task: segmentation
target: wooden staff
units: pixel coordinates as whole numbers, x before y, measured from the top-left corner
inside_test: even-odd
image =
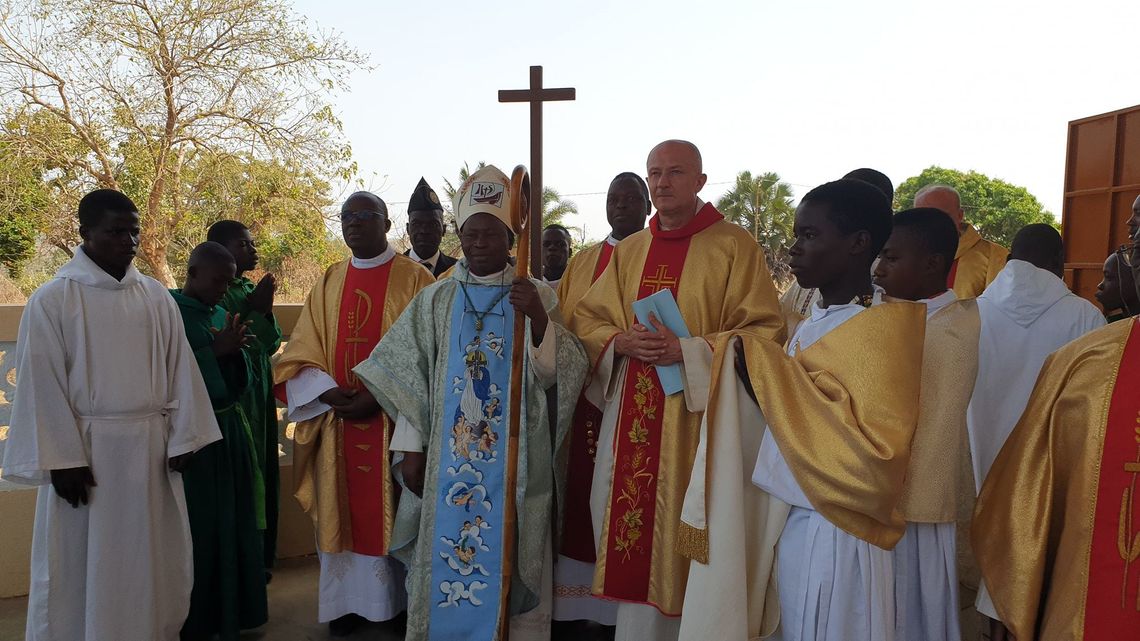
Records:
[[[509,431],[506,463],[503,538],[504,542],[499,620],[500,638],[505,641],[509,638],[509,612],[510,590],[515,560],[517,514],[516,493],[521,416],[524,409],[522,399],[524,379],[524,357],[526,350],[525,315],[515,310],[511,362],[511,384],[509,400]],[[513,228],[518,244],[516,259],[516,277],[527,278],[530,246],[529,222],[530,179],[525,165],[518,165],[512,172],[510,187],[510,214]]]

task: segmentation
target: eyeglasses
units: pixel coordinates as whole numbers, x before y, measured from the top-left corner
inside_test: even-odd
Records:
[[[344,211],[340,212],[340,219],[342,223],[347,223],[357,221],[366,222],[378,217],[384,216],[384,213],[376,211],[365,211]]]

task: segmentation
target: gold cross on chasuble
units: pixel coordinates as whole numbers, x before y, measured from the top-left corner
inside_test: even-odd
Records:
[[[668,275],[668,266],[659,264],[654,275],[642,278],[641,287],[651,289],[650,294],[656,293],[664,289],[669,289],[676,286],[678,279]]]

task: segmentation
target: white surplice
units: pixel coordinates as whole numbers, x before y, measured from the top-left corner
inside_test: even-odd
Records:
[[[903,641],[910,639],[921,639],[925,641],[960,641],[956,531],[956,522],[932,523],[908,522],[905,533],[893,551],[894,555],[896,610],[896,639]],[[938,296],[919,301],[927,306],[927,320],[958,298],[952,289]]]
[[[752,479],[755,485],[791,507],[776,549],[778,586],[780,606],[780,624],[773,638],[785,641],[893,641],[895,621],[894,596],[894,570],[892,553],[848,534],[831,523],[813,508],[796,480],[770,431],[765,430]],[[806,348],[866,308],[856,303],[825,307],[816,304],[789,341],[787,350],[790,355]],[[873,304],[881,304],[882,290],[876,287]]]
[[[74,258],[28,300],[20,325],[16,353],[17,385],[2,467],[5,480],[40,485],[34,530],[26,638],[30,641],[176,640],[188,610],[193,578],[192,547],[181,474],[169,471],[168,458],[195,451],[221,438],[206,388],[185,335],[181,315],[171,295],[161,284],[130,267],[122,281],[114,280],[77,247]],[[89,488],[89,505],[72,508],[50,486],[50,470],[89,466],[98,486]]]
[[[394,558],[364,555],[353,552],[333,553],[318,551],[320,566],[318,617],[319,622],[327,622],[349,614],[356,614],[372,621],[387,621],[405,610],[407,598],[404,582],[405,570],[402,564]],[[319,400],[321,394],[338,386],[331,374],[315,367],[306,367],[286,383],[288,421],[310,420],[333,409]],[[383,253],[371,259],[350,258],[353,268],[365,270],[377,268],[393,260],[396,254],[391,245]]]
[[[977,300],[981,322],[977,381],[967,413],[969,440],[974,466],[976,490],[980,489],[990,467],[1024,410],[1041,368],[1048,355],[1075,339],[1106,324],[1103,315],[1094,305],[1072,293],[1056,275],[1024,261],[1011,260]],[[978,612],[998,618],[983,583],[977,601]]]

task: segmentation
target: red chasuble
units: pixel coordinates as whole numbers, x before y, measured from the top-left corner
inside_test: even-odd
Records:
[[[342,457],[348,503],[347,510],[351,529],[352,549],[355,553],[373,556],[387,555],[388,542],[385,521],[385,505],[393,499],[393,487],[389,467],[388,450],[389,418],[381,413],[369,420],[341,421],[343,449]],[[340,386],[363,390],[363,386],[351,369],[368,357],[381,338],[383,315],[392,260],[382,266],[365,270],[348,265],[341,301],[333,377]]]
[[[572,559],[589,563],[596,562],[595,543],[597,539],[593,530],[589,504],[596,452],[596,443],[603,413],[589,401],[583,392],[578,400],[572,425],[570,440],[561,554]],[[591,282],[596,281],[608,265],[615,246],[603,241]]]
[[[609,508],[608,538],[604,542],[607,559],[603,595],[618,600],[645,603],[649,598],[653,534],[655,527],[657,487],[665,397],[655,367],[630,357],[615,433],[615,468]],[[657,215],[648,222],[652,238],[644,264],[638,294],[638,300],[668,288],[676,299],[692,236],[724,218],[713,207],[705,206],[683,229],[662,231]]]
[[[1134,325],[1122,356],[1110,403],[1101,458],[1089,564],[1084,637],[1086,641],[1140,638],[1140,503],[1137,499],[1140,470],[1140,332]]]

